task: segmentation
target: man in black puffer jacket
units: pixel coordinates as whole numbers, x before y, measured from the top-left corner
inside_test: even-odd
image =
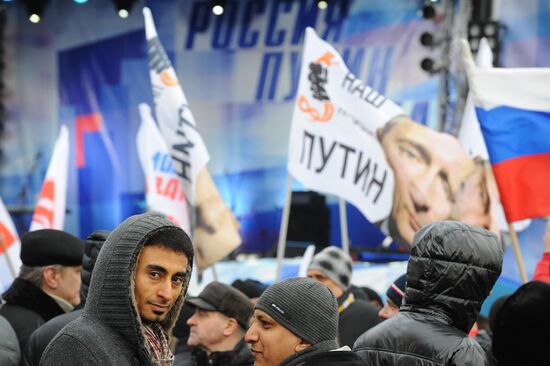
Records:
[[[21,362],[23,366],[38,366],[43,352],[53,337],[67,324],[81,315],[86,299],[94,265],[99,252],[110,231],[98,230],[89,235],[84,244],[84,253],[82,258],[81,281],[81,286],[80,293],[81,303],[74,311],[60,315],[50,320],[34,331],[31,336],[23,353]]]
[[[459,222],[443,221],[422,227],[415,235],[408,264],[405,296],[400,310],[396,315],[364,333],[355,343],[354,349],[367,365],[420,365],[424,366],[439,365],[464,365],[481,366],[487,364],[485,353],[479,344],[467,335],[481,309],[481,305],[490,292],[502,270],[502,249],[497,237],[489,231]]]

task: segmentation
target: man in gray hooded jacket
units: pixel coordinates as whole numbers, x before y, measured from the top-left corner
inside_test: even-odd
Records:
[[[96,263],[83,313],[80,317],[68,324],[50,343],[42,356],[40,365],[144,365],[167,366],[173,363],[174,358],[168,346],[168,333],[176,321],[184,300],[192,269],[193,251],[191,240],[184,231],[159,214],[144,214],[130,217],[113,231],[103,246]]]
[[[480,311],[482,303],[488,295],[501,272],[502,264],[502,249],[498,239],[494,234],[486,230],[455,221],[441,221],[423,227],[415,234],[407,269],[407,277],[404,300],[399,311],[395,316],[368,330],[355,342],[354,349],[367,365],[405,365],[409,366],[452,365],[464,365],[481,366],[487,364],[485,352],[475,340],[467,335]]]

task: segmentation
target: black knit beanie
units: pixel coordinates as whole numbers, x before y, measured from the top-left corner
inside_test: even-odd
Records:
[[[260,297],[255,308],[264,311],[278,323],[305,341],[313,345],[323,342],[336,339],[338,328],[338,316],[337,303],[333,294],[325,285],[309,278],[292,278],[274,284],[267,288]]]

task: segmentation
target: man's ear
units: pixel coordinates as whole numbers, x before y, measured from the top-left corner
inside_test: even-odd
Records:
[[[59,284],[58,279],[58,273],[56,269],[52,266],[46,266],[42,272],[43,286],[54,290],[58,288]]]
[[[236,320],[235,318],[227,318],[227,321],[223,330],[223,335],[225,336],[229,336],[233,334],[237,331],[240,326]]]
[[[311,344],[306,342],[303,340],[301,340],[295,347],[295,352],[297,353],[302,351],[312,346],[311,345]]]

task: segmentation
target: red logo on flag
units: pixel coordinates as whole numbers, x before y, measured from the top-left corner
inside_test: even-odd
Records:
[[[33,216],[32,221],[40,225],[44,228],[53,228],[55,208],[55,183],[53,179],[45,179],[42,190]]]
[[[15,238],[12,233],[4,224],[0,222],[0,234],[2,237],[0,240],[3,240],[4,245],[0,246],[0,254],[4,252],[4,247],[6,250],[15,242]]]
[[[327,78],[328,68],[333,65],[338,64],[334,60],[335,55],[330,52],[327,52],[309,66],[310,72],[307,79],[310,81],[310,89],[313,93],[313,98],[322,103],[323,109],[322,111],[318,111],[309,101],[306,96],[302,95],[298,98],[298,108],[303,112],[309,115],[310,119],[315,122],[328,122],[331,120],[334,113],[334,106],[329,97],[325,89],[325,85],[327,82]]]

